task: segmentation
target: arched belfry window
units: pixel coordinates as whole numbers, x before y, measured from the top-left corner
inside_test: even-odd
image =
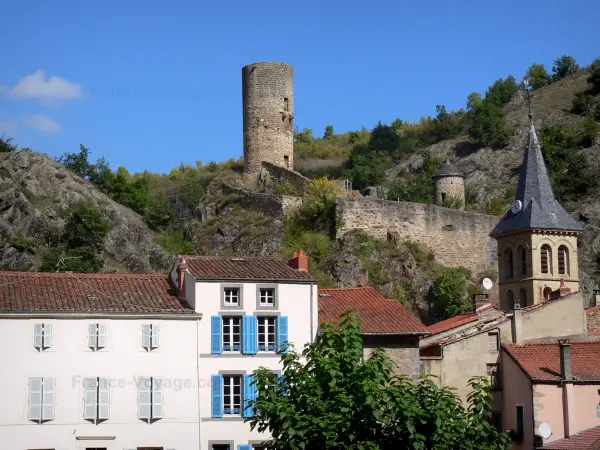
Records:
[[[520,267],[521,275],[526,276],[527,274],[527,255],[526,248],[522,247],[521,247],[518,252],[520,259]]]
[[[512,249],[507,249],[504,254],[504,266],[505,270],[504,271],[506,278],[512,278],[514,273],[513,270],[513,254]]]
[[[551,249],[549,245],[546,244],[541,247],[540,254],[541,272],[545,274],[553,274],[552,267],[552,253]]]
[[[562,244],[558,249],[558,273],[562,275],[567,275],[570,273],[569,262],[569,257],[568,248]]]

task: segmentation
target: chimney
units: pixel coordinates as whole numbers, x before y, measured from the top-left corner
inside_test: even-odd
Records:
[[[360,281],[359,286],[361,287],[365,287],[368,285],[369,277],[368,271],[362,271],[360,277]]]
[[[178,295],[180,299],[184,299],[185,297],[185,288],[184,279],[185,273],[187,269],[187,264],[184,258],[182,257],[181,257],[177,268],[178,278]]]
[[[563,402],[563,412],[564,434],[566,438],[574,434],[578,431],[576,421],[576,412],[577,410],[573,388],[573,379],[571,357],[571,346],[568,340],[559,340],[560,354],[560,363],[561,377],[563,380],[562,386]]]
[[[523,343],[522,332],[522,314],[521,307],[519,301],[516,301],[514,305],[514,309],[512,317],[511,325],[512,331],[512,343],[521,345]]]
[[[573,379],[572,373],[571,356],[571,345],[568,340],[559,340],[560,352],[560,361],[561,377],[566,381],[572,381]]]
[[[291,267],[299,271],[308,272],[308,257],[304,253],[304,252],[301,248],[298,252],[294,252],[292,259],[289,260],[288,263]]]
[[[560,288],[550,293],[550,300],[554,300],[568,295],[572,294],[572,292],[570,288],[566,287],[566,285],[564,279],[560,280]]]

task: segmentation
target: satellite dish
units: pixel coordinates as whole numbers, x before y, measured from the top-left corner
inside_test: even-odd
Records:
[[[522,211],[522,203],[520,200],[516,200],[512,203],[511,212],[516,215],[517,214]]]
[[[552,432],[550,425],[546,423],[543,423],[539,426],[538,431],[540,436],[544,439],[546,439],[551,436]]]
[[[492,288],[493,284],[492,280],[489,278],[485,278],[482,280],[482,284],[485,290],[489,290]]]

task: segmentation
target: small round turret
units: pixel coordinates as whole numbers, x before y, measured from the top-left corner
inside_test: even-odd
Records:
[[[460,202],[460,209],[464,209],[465,201],[464,175],[451,165],[447,159],[443,166],[434,174],[432,178],[434,182],[434,202],[436,205],[443,206],[448,205],[450,202],[455,201]]]

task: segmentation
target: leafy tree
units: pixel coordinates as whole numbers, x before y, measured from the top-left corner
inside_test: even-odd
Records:
[[[389,155],[381,151],[370,152],[360,145],[355,147],[350,155],[348,163],[348,170],[344,171],[344,176],[352,180],[353,187],[357,189],[362,190],[370,186],[376,186],[381,184],[385,179],[385,169],[389,166],[391,159]]]
[[[0,138],[0,153],[4,153],[16,151],[17,150],[17,146],[12,144],[11,143],[13,139],[11,138],[4,138],[4,133]]]
[[[511,443],[508,435],[497,431],[491,424],[491,394],[488,378],[474,378],[469,382],[473,390],[465,407],[450,387],[440,388],[429,378],[422,382],[414,382],[405,377],[393,375],[392,364],[382,349],[378,349],[366,360],[363,356],[363,345],[356,313],[345,312],[339,325],[325,324],[317,342],[305,346],[302,354],[307,363],[300,361],[300,356],[293,347],[282,357],[284,377],[278,377],[265,367],[253,373],[258,396],[247,406],[253,409],[253,416],[245,418],[253,430],[270,433],[271,438],[264,443],[267,448],[277,450],[332,449],[347,450],[365,450],[430,449],[443,450],[508,449]]]
[[[149,197],[144,214],[144,220],[153,230],[163,230],[167,228],[176,221],[177,215],[173,207],[164,194],[157,194]]]
[[[89,149],[82,144],[80,144],[80,153],[65,153],[57,159],[59,163],[79,176],[84,179],[88,180],[93,169],[93,165],[89,161]]]
[[[590,74],[587,80],[592,86],[591,89],[591,93],[594,94],[600,93],[600,58],[595,58],[590,67]]]
[[[468,282],[464,268],[451,268],[447,267],[442,269],[434,281],[434,295],[433,293],[435,308],[443,320],[454,316],[462,312],[468,311],[471,307],[471,303],[468,296]]]
[[[501,108],[495,104],[491,103],[486,100],[474,109],[472,123],[469,134],[474,143],[483,146],[489,146],[493,148],[500,148],[505,146],[508,142],[510,135],[510,129],[506,122],[504,114]]]
[[[373,129],[371,132],[371,136],[369,142],[368,147],[371,152],[376,152],[378,151],[392,154],[396,150],[399,141],[399,137],[394,128],[388,125],[383,125],[380,121]]]
[[[596,137],[597,137],[600,130],[600,128],[598,124],[592,115],[588,115],[585,120],[583,126],[583,133],[581,141],[584,147],[588,147],[593,145]]]
[[[570,56],[564,55],[554,60],[554,64],[552,68],[553,76],[553,80],[559,80],[565,77],[578,71],[579,67],[574,58]]]
[[[333,136],[334,134],[334,130],[332,125],[327,125],[325,129],[324,135],[323,138],[326,139]]]
[[[294,135],[294,141],[297,143],[312,144],[314,140],[313,131],[313,130],[309,128],[305,128],[300,132],[296,131]]]
[[[468,95],[467,100],[467,111],[471,112],[475,110],[476,108],[480,106],[483,100],[481,94],[477,92],[473,92]]]
[[[102,246],[103,240],[109,229],[109,223],[98,209],[90,206],[83,202],[77,202],[71,206],[69,216],[66,222],[64,237],[62,240],[66,243],[69,249],[81,247],[88,247],[94,250],[99,250]]]
[[[488,104],[492,104],[501,107],[510,101],[519,88],[514,77],[510,75],[505,79],[501,78],[495,81],[487,90],[485,96],[485,100]]]
[[[104,259],[88,247],[81,247],[73,249],[65,249],[64,246],[50,249],[43,254],[40,270],[43,272],[63,272],[96,273],[100,272],[104,266]]]
[[[325,177],[321,177],[310,181],[305,187],[303,194],[303,211],[316,230],[324,230],[328,221],[334,222],[335,218],[335,199],[343,194],[343,187],[338,183]]]
[[[423,171],[418,175],[407,179],[399,183],[393,185],[388,193],[388,199],[393,200],[398,200],[410,202],[432,204],[434,201],[434,187],[431,178],[435,173],[442,166],[443,162],[441,158],[433,156],[430,152],[425,151],[423,155]]]
[[[525,78],[527,82],[533,89],[537,89],[544,86],[548,84],[549,80],[549,75],[543,64],[539,64],[533,63],[529,68],[526,73]]]

